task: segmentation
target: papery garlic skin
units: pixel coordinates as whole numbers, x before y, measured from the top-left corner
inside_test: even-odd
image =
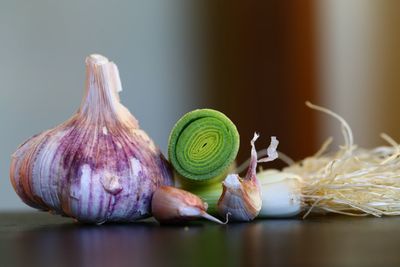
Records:
[[[257,173],[257,177],[261,184],[262,198],[262,207],[258,216],[258,217],[283,218],[296,216],[303,210],[303,203],[301,193],[302,181],[301,177],[295,174],[273,170],[268,170]]]
[[[171,168],[158,148],[144,131],[140,129],[137,121],[119,101],[118,91],[122,91],[117,66],[101,55],[91,55],[86,60],[87,71],[85,96],[77,113],[63,124],[34,136],[21,145],[13,155],[10,170],[10,178],[16,192],[25,203],[37,209],[46,210],[72,217],[84,222],[103,223],[109,221],[134,221],[151,215],[150,206],[151,198],[156,188],[162,185],[169,185],[173,184]]]

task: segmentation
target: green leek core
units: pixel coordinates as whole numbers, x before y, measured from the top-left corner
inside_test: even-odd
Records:
[[[170,135],[168,152],[170,161],[180,176],[192,182],[213,182],[216,178],[220,179],[228,169],[236,157],[239,147],[239,135],[235,125],[222,113],[218,111],[209,109],[199,109],[185,114],[175,125]]]

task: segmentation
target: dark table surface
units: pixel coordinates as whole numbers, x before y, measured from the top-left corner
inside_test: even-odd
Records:
[[[251,223],[230,224],[225,226],[204,222],[197,222],[182,226],[161,226],[152,220],[129,224],[110,224],[98,226],[75,223],[70,219],[39,212],[32,213],[0,213],[0,266],[49,266],[53,267],[66,266],[113,266],[117,267],[132,266],[342,266],[380,266],[378,267],[400,266],[400,217],[384,218],[357,218],[338,216],[310,217],[306,219],[257,220]]]

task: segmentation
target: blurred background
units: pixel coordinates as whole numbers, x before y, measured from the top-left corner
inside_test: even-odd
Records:
[[[397,124],[400,98],[400,32],[399,1],[349,0],[305,1],[198,1],[171,0],[123,1],[44,1],[0,0],[0,8],[0,210],[14,210],[29,209],[16,196],[9,181],[10,156],[19,144],[34,134],[57,125],[71,116],[79,106],[83,92],[85,71],[84,58],[91,53],[103,54],[118,64],[124,90],[120,93],[122,101],[138,119],[141,125],[166,153],[168,134],[175,122],[185,113],[193,109],[208,107],[220,110],[229,116],[239,128],[242,144],[238,159],[239,163],[248,157],[249,149],[248,143],[254,131],[262,133],[259,147],[266,146],[270,135],[277,135],[281,142],[280,150],[297,160],[314,153],[329,135],[335,138],[333,148],[343,142],[337,121],[309,109],[303,104],[307,100],[325,106],[343,116],[353,129],[356,143],[367,148],[383,144],[378,133],[385,132],[400,142],[400,128]]]

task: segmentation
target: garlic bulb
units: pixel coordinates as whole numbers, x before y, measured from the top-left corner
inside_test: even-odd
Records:
[[[47,210],[85,222],[103,223],[107,221],[134,221],[151,215],[150,204],[153,193],[158,186],[172,184],[172,173],[169,165],[160,151],[144,131],[140,129],[137,121],[119,101],[118,92],[122,90],[117,66],[101,55],[92,55],[86,58],[86,88],[83,100],[77,113],[64,123],[50,130],[45,131],[29,139],[19,147],[12,157],[10,176],[14,189],[23,201],[30,206],[42,210]]]
[[[162,223],[179,223],[185,221],[194,220],[199,218],[203,218],[220,224],[226,224],[228,220],[228,215],[225,223],[207,213],[208,204],[204,202],[197,196],[187,191],[169,186],[161,186],[154,193],[152,201],[152,213],[156,220]]]
[[[258,217],[272,217],[276,218],[283,217],[291,217],[297,215],[302,211],[303,203],[301,192],[302,184],[302,178],[296,174],[270,169],[257,173],[257,177],[261,184],[262,198],[262,207]]]
[[[256,176],[256,172],[257,162],[267,162],[276,159],[278,155],[276,150],[278,143],[275,137],[271,137],[271,143],[267,150],[268,150],[268,157],[257,161],[257,154],[254,143],[258,139],[259,135],[255,133],[253,138],[251,141],[251,155],[250,164],[246,175],[243,179],[237,174],[231,174],[226,177],[222,184],[223,186],[223,191],[217,205],[219,214],[223,216],[229,213],[231,214],[230,219],[233,221],[249,221],[254,219],[260,212],[262,205],[262,196],[260,184]]]

